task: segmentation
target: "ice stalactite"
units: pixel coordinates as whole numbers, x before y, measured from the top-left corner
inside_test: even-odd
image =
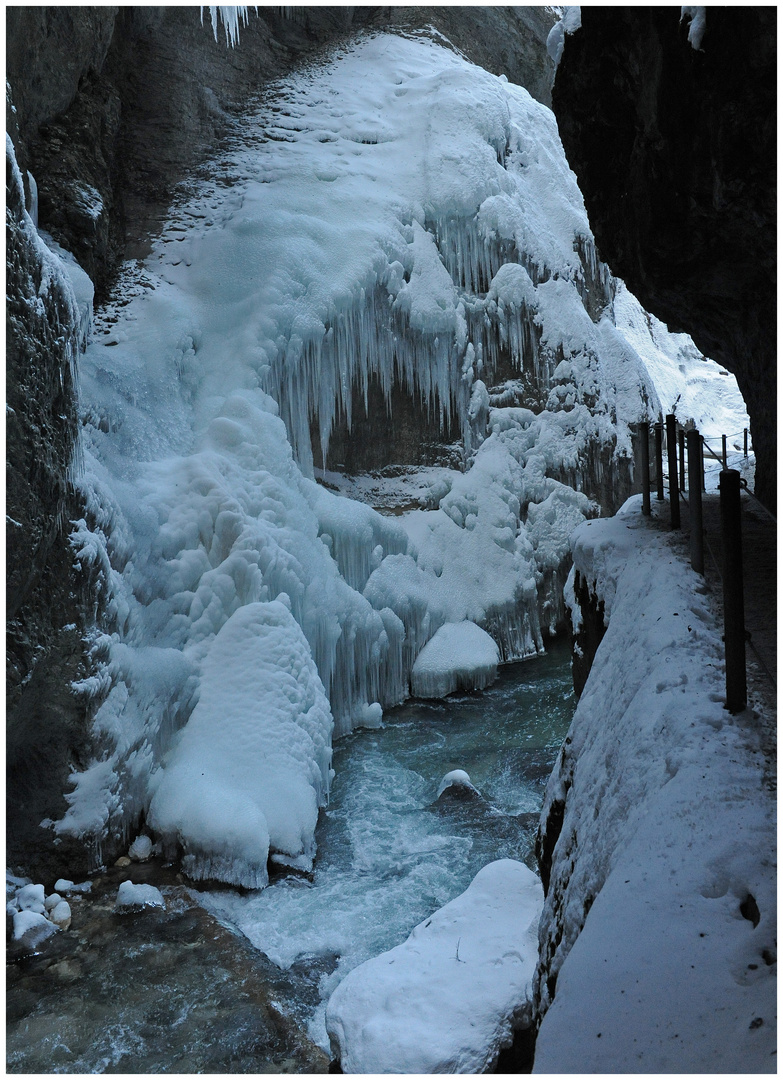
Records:
[[[246,24],[248,20],[248,6],[208,6],[214,37],[218,41],[218,27],[221,23],[225,29],[226,44],[234,47],[239,43],[240,24]],[[202,25],[204,17],[204,8],[200,7]]]

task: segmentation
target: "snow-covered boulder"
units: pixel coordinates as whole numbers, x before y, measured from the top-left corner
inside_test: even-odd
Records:
[[[130,881],[123,881],[119,887],[114,910],[115,914],[129,914],[151,909],[161,908],[165,909],[165,900],[161,892],[153,886],[146,884],[135,884]]]
[[[17,893],[15,898],[18,907],[20,911],[32,911],[42,915],[45,913],[45,892],[43,884],[28,884],[21,888]]]
[[[461,689],[481,689],[495,681],[499,659],[499,650],[492,637],[473,622],[465,620],[458,623],[448,623],[441,627],[420,652],[414,664],[411,675],[411,689],[414,696],[426,698],[439,698]]]
[[[466,891],[415,928],[406,942],[352,970],[329,1000],[326,1016],[327,1029],[344,1073],[476,1073],[488,1070],[502,1047],[510,1043],[514,1027],[524,1026],[529,1017],[531,981],[537,958],[537,928],[544,895],[539,879],[523,863],[501,859],[482,868]]]
[[[13,939],[30,948],[36,948],[51,935],[57,932],[59,928],[43,915],[30,910],[22,910],[13,915]]]
[[[49,911],[49,920],[61,930],[67,930],[71,922],[71,909],[67,901],[61,900]]]
[[[151,839],[146,835],[142,834],[135,839],[128,849],[128,856],[133,861],[145,862],[151,858],[153,850],[153,845]]]
[[[85,894],[90,892],[93,884],[89,882],[75,883],[68,879],[58,879],[55,883],[55,892],[61,894],[67,895],[76,894]]]
[[[471,781],[468,772],[458,769],[451,771],[444,775],[439,785],[436,797],[438,799],[448,790],[464,795],[479,793]]]
[[[304,635],[284,602],[248,604],[235,612],[218,633],[203,666],[200,699],[165,769],[150,807],[148,821],[169,847],[180,844],[184,849],[183,867],[193,879],[217,879],[251,888],[265,887],[270,849],[301,869],[311,868],[315,847],[314,833],[319,807],[326,799],[330,775],[332,718],[328,701]]]

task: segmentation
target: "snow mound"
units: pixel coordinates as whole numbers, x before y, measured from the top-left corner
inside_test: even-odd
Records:
[[[116,914],[125,914],[158,908],[165,908],[165,901],[163,895],[156,887],[146,884],[136,884],[126,880],[121,883],[119,887],[114,910]]]
[[[20,941],[22,945],[31,948],[36,948],[50,936],[58,931],[59,927],[49,920],[43,915],[31,910],[23,910],[13,914],[13,937],[15,941]]]
[[[441,698],[459,689],[481,689],[493,682],[497,676],[497,667],[500,659],[498,647],[492,637],[474,623],[467,620],[459,623],[449,623],[442,626],[420,652],[414,664],[411,675],[411,689],[414,696],[425,698]]]
[[[203,664],[200,699],[161,773],[147,819],[170,849],[180,845],[186,854],[182,865],[193,879],[219,879],[254,889],[266,885],[269,848],[297,861],[296,866],[311,866],[315,848],[314,832],[319,807],[326,802],[330,779],[332,715],[305,637],[284,602],[276,601],[241,606],[221,628]]]
[[[327,1008],[327,1029],[344,1073],[477,1073],[487,1071],[503,1046],[510,1044],[513,1029],[529,1021],[530,985],[537,957],[537,925],[544,897],[540,881],[523,863],[501,859],[482,868],[466,891],[415,928],[406,942],[352,970],[330,998]]]

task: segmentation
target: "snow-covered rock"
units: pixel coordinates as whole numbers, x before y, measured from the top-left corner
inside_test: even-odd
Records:
[[[90,892],[92,888],[92,883],[88,881],[80,883],[76,883],[67,879],[58,879],[55,883],[55,892],[66,895],[77,894],[86,894]]]
[[[49,920],[42,914],[29,910],[22,910],[13,915],[13,937],[15,941],[19,941],[24,947],[36,948],[49,937],[58,931],[59,927]]]
[[[22,887],[17,893],[15,898],[20,911],[33,911],[41,914],[45,913],[45,892],[43,884],[29,884]]]
[[[481,689],[493,682],[497,676],[497,667],[500,659],[498,647],[492,637],[474,623],[467,620],[457,624],[449,623],[442,626],[420,652],[414,664],[411,675],[411,689],[414,696],[425,698],[439,698],[461,689]]]
[[[142,834],[135,839],[128,849],[128,856],[133,861],[145,862],[151,858],[153,850],[153,845],[151,839],[146,835]]]
[[[119,887],[114,909],[116,914],[127,914],[152,909],[165,908],[165,900],[161,892],[156,887],[146,884],[135,884],[130,881],[123,881]]]
[[[529,1021],[530,985],[537,957],[537,926],[543,900],[541,882],[525,865],[511,860],[501,860],[484,866],[467,890],[414,929],[406,942],[354,969],[337,988],[327,1005],[327,1029],[344,1073],[475,1073],[487,1071],[503,1046],[510,1044],[513,1026],[524,1026]]]
[[[181,845],[185,852],[183,867],[196,879],[216,878],[255,889],[267,883],[267,861],[271,848],[304,869],[311,867],[315,848],[314,834],[319,808],[327,799],[330,777],[332,715],[305,638],[283,601],[241,606],[222,627],[203,665],[201,696],[189,722],[164,769],[150,807],[148,821],[169,846]]]
[[[448,788],[459,788],[474,792],[478,791],[473,785],[467,772],[463,770],[458,769],[451,771],[444,775],[438,787],[436,798],[439,798]]]
[[[70,906],[65,900],[61,900],[49,911],[49,918],[53,924],[62,930],[67,930],[70,926],[72,914]]]
[[[55,892],[46,897],[44,904],[47,913],[54,909],[63,899],[59,894]]]

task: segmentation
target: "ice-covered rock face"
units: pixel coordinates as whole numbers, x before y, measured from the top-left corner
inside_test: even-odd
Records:
[[[316,814],[327,790],[331,735],[380,719],[379,711],[405,698],[416,656],[443,624],[470,621],[495,639],[502,661],[543,649],[543,634],[563,619],[561,592],[571,530],[594,510],[582,488],[600,475],[592,460],[630,461],[630,422],[657,411],[657,398],[639,356],[612,323],[605,274],[597,262],[578,190],[562,153],[553,116],[526,93],[432,42],[378,35],[281,84],[274,101],[242,120],[234,143],[180,203],[142,268],[129,264],[82,363],[85,517],[75,524],[73,555],[101,593],[104,618],[92,641],[96,672],[75,687],[95,709],[96,761],[77,776],[57,833],[127,842],[129,829],[145,813],[171,849],[181,846],[192,874],[261,886],[267,855],[303,866],[313,857]],[[392,520],[319,487],[312,479],[311,425],[318,427],[316,456],[327,456],[332,424],[373,376],[387,395],[395,381],[409,387],[435,415],[455,418],[463,431],[467,473],[450,472],[437,509]],[[500,371],[526,378],[539,394],[535,411],[494,396],[492,380]]]

